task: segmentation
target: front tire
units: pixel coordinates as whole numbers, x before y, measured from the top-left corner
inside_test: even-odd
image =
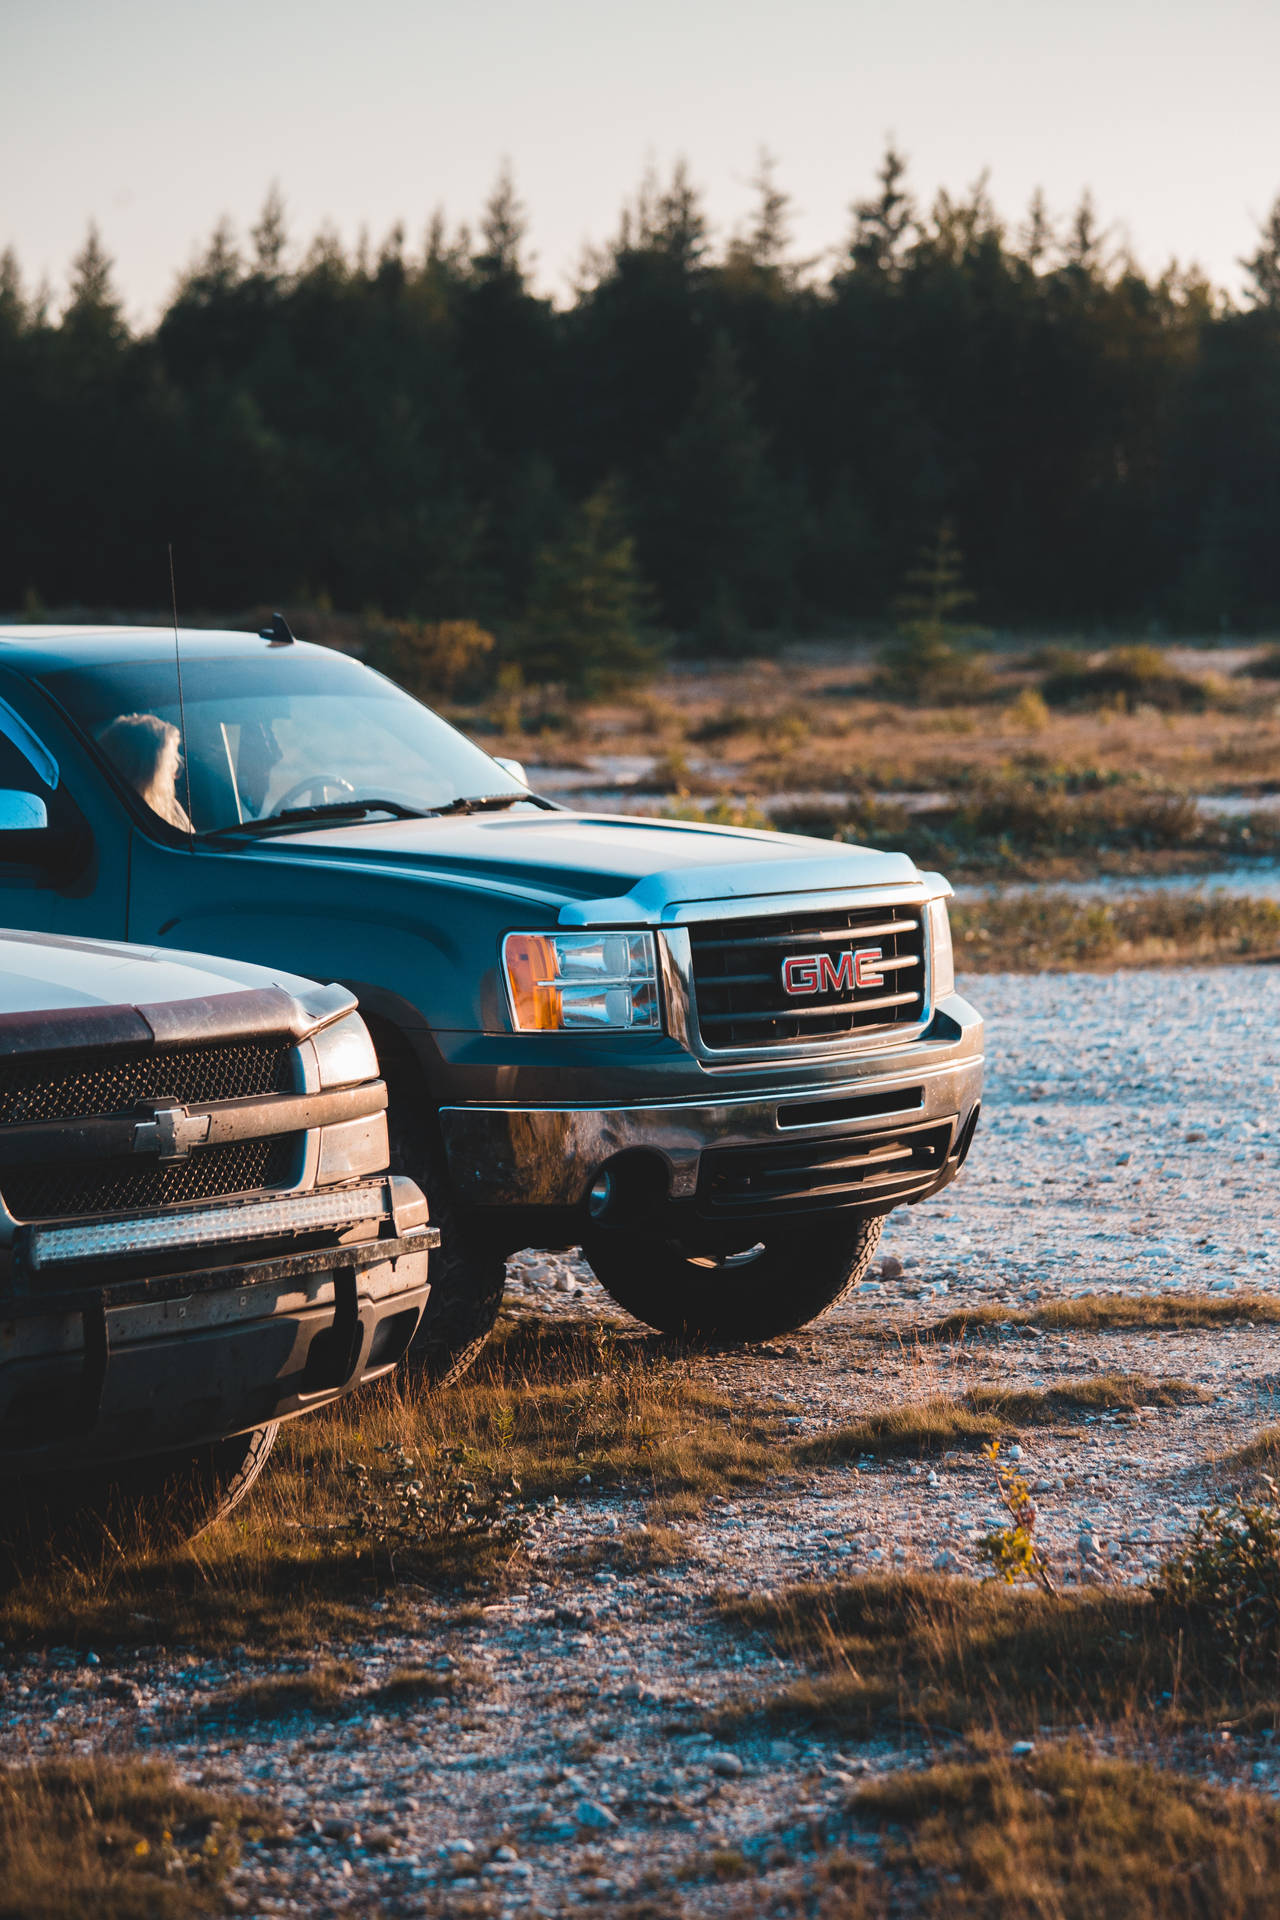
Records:
[[[583,1250],[599,1280],[618,1304],[659,1331],[684,1339],[734,1343],[761,1341],[799,1329],[843,1297],[861,1279],[880,1241],[883,1219],[834,1216],[821,1221],[795,1221],[763,1228],[759,1239],[739,1252],[720,1256],[701,1254],[676,1239],[601,1230],[584,1238]]]
[[[476,1361],[497,1320],[505,1289],[506,1258],[485,1242],[481,1234],[457,1212],[442,1149],[420,1077],[415,1073],[403,1042],[386,1028],[374,1028],[380,1066],[388,1091],[388,1118],[391,1170],[414,1178],[426,1195],[430,1220],[441,1232],[441,1245],[430,1257],[430,1289],[424,1314],[402,1364],[431,1386],[445,1386],[462,1376]]]
[[[276,1438],[279,1423],[271,1422],[239,1435],[194,1447],[150,1456],[94,1471],[81,1469],[25,1478],[5,1490],[10,1524],[5,1526],[3,1544],[11,1555],[24,1544],[37,1550],[42,1544],[63,1550],[105,1542],[122,1551],[168,1551],[198,1537],[240,1504],[259,1477]]]
[[[441,1156],[425,1148],[413,1164],[398,1168],[393,1143],[392,1168],[410,1173],[426,1193],[430,1219],[441,1232],[441,1243],[430,1259],[430,1289],[425,1312],[406,1356],[406,1364],[432,1386],[445,1386],[462,1376],[475,1363],[496,1323],[505,1292],[506,1258],[485,1243],[479,1234],[458,1216]]]

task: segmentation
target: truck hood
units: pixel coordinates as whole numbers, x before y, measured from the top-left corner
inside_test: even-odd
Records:
[[[23,932],[0,931],[0,1016],[103,1007],[149,1007],[225,996],[244,991],[279,987],[291,996],[317,1000],[316,986],[290,973],[243,962],[135,945]]]
[[[922,876],[908,856],[807,837],[685,822],[558,811],[465,816],[455,819],[393,820],[291,833],[253,843],[253,852],[273,861],[351,865],[369,871],[456,880],[544,902],[566,926],[675,921],[700,902],[724,902],[878,887],[908,888],[921,885]]]

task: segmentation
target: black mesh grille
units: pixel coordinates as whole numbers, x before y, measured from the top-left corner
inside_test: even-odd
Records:
[[[150,1210],[184,1202],[221,1198],[289,1184],[295,1178],[300,1158],[298,1134],[267,1139],[228,1143],[194,1151],[187,1159],[163,1165],[125,1160],[100,1161],[87,1164],[14,1168],[3,1175],[3,1196],[10,1211],[17,1219],[43,1219]]]
[[[711,1216],[757,1216],[777,1210],[823,1210],[911,1192],[927,1187],[944,1169],[954,1133],[954,1118],[939,1123],[902,1128],[891,1132],[830,1137],[814,1141],[709,1150],[701,1158],[698,1192],[699,1211]]]
[[[692,961],[699,1027],[707,1048],[754,1047],[839,1039],[855,1032],[913,1024],[923,1016],[925,987],[923,910],[914,906],[848,908],[690,926]],[[864,950],[864,977],[882,976],[879,984],[858,984],[854,978],[854,955]],[[786,962],[793,963],[791,992],[783,985]]]
[[[292,1090],[292,1044],[288,1042],[251,1042],[170,1049],[92,1054],[89,1064],[64,1067],[46,1059],[0,1062],[0,1126],[126,1112],[140,1101],[171,1099],[190,1105]]]

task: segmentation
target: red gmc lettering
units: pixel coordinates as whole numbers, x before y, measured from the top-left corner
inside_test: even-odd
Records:
[[[819,956],[788,957],[783,963],[782,974],[784,989],[789,995],[812,994],[818,990],[818,974]]]
[[[884,986],[884,976],[877,965],[883,958],[883,949],[877,947],[859,950],[855,953],[855,979],[857,987],[866,988],[875,988]]]
[[[838,956],[838,964],[834,964],[831,956],[825,953],[820,956],[819,971],[819,988],[834,991],[852,991],[855,979],[855,956],[851,950],[847,950]]]
[[[782,983],[787,994],[792,996],[809,995],[822,991],[847,992],[857,988],[869,989],[884,986],[884,977],[878,966],[883,957],[883,948],[877,947],[855,950],[847,950],[834,958],[827,954],[793,956],[784,960],[782,967]]]

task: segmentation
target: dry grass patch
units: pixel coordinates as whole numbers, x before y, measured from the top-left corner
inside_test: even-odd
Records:
[[[1172,1295],[1119,1296],[1095,1294],[1051,1301],[1032,1309],[1014,1309],[998,1306],[978,1306],[959,1310],[921,1330],[923,1339],[954,1340],[1004,1326],[1030,1325],[1048,1331],[1099,1331],[1136,1329],[1211,1328],[1248,1321],[1258,1325],[1280,1324],[1280,1296],[1245,1293],[1223,1296],[1200,1293]]]
[[[563,1564],[581,1571],[605,1569],[630,1574],[666,1569],[688,1559],[690,1549],[688,1540],[678,1528],[659,1522],[651,1522],[616,1534],[599,1536],[565,1559]]]
[[[1261,1430],[1254,1438],[1227,1454],[1219,1457],[1216,1464],[1220,1470],[1228,1474],[1239,1473],[1258,1477],[1274,1475],[1280,1471],[1280,1426],[1274,1425]]]
[[[922,1920],[1271,1920],[1280,1870],[1280,1811],[1267,1796],[1213,1786],[1163,1768],[1098,1757],[1075,1745],[1015,1761],[1001,1756],[901,1771],[860,1789],[849,1805],[850,1816],[876,1842],[874,1863],[844,1853],[822,1860],[805,1891],[769,1905],[774,1914],[812,1916],[812,1920],[885,1920],[908,1913]]]
[[[367,1691],[366,1698],[371,1704],[389,1707],[411,1707],[431,1700],[455,1697],[465,1689],[472,1691],[488,1691],[492,1683],[485,1669],[471,1662],[459,1662],[442,1671],[418,1666],[402,1666],[395,1669],[386,1679]]]
[[[186,1788],[166,1765],[149,1761],[76,1760],[0,1771],[0,1920],[181,1920],[224,1911],[223,1889],[243,1836],[258,1838],[280,1830],[276,1814],[247,1800]]]
[[[371,1686],[362,1686],[360,1669],[349,1662],[325,1661],[299,1672],[277,1673],[241,1682],[208,1697],[198,1709],[201,1721],[279,1722],[298,1718],[339,1719],[363,1707],[406,1709],[440,1698],[457,1698],[461,1693],[487,1690],[491,1684],[487,1671],[471,1662],[457,1662],[442,1670],[417,1666],[396,1668],[386,1679]]]
[[[1141,1407],[1169,1408],[1210,1402],[1215,1396],[1179,1378],[1155,1380],[1139,1373],[1109,1373],[1057,1385],[1043,1390],[1009,1390],[991,1386],[971,1388],[963,1398],[973,1409],[990,1412],[1008,1426],[1049,1424],[1058,1419],[1108,1411],[1133,1411]]]
[[[299,1672],[280,1673],[241,1682],[207,1698],[201,1705],[201,1719],[225,1718],[251,1722],[279,1721],[299,1717],[339,1717],[353,1710],[359,1698],[356,1688],[358,1670],[350,1663],[326,1662]]]
[[[1274,1725],[1280,1720],[1280,1674],[1263,1664],[1233,1663],[1225,1641],[1208,1614],[1134,1588],[1088,1589],[1064,1595],[928,1575],[906,1575],[794,1586],[773,1595],[732,1598],[721,1603],[725,1618],[745,1630],[765,1635],[779,1653],[810,1663],[812,1673],[766,1699],[734,1709],[734,1718],[761,1711],[769,1717],[816,1722],[844,1734],[864,1735],[887,1719],[956,1734],[998,1725],[1007,1731],[1028,1732],[1050,1725],[1234,1722]]]
[[[1101,1411],[1131,1411],[1141,1406],[1169,1407],[1208,1402],[1213,1396],[1180,1379],[1157,1381],[1140,1374],[1103,1374],[1078,1382],[1071,1382],[1040,1390],[1011,1390],[995,1387],[976,1387],[957,1397],[939,1394],[885,1408],[847,1426],[832,1429],[792,1447],[793,1457],[806,1464],[825,1465],[869,1455],[932,1454],[989,1440],[1022,1425],[1042,1425]]]
[[[935,1453],[959,1445],[974,1444],[996,1437],[1006,1423],[990,1411],[975,1411],[954,1398],[939,1394],[885,1408],[845,1427],[834,1428],[801,1443],[795,1449],[798,1458],[809,1464],[820,1465],[845,1461],[862,1455],[917,1454]]]
[[[242,1643],[270,1650],[305,1649],[368,1636],[371,1600],[383,1602],[378,1633],[419,1624],[425,1589],[495,1590],[527,1570],[527,1543],[544,1523],[550,1499],[593,1498],[602,1487],[623,1486],[661,1502],[700,1510],[708,1496],[774,1480],[787,1438],[783,1409],[753,1410],[698,1382],[694,1367],[644,1337],[526,1322],[508,1327],[477,1369],[460,1386],[432,1394],[408,1384],[380,1386],[287,1428],[255,1494],[232,1517],[185,1550],[119,1551],[108,1536],[70,1548],[36,1542],[12,1561],[0,1598],[0,1638],[17,1647],[51,1644],[181,1644],[216,1649]]]

